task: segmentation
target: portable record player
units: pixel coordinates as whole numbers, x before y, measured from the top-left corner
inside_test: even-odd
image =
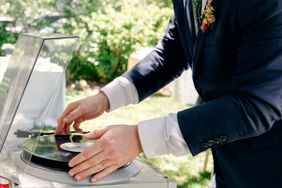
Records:
[[[48,115],[57,107],[56,96],[61,91],[58,87],[59,83],[64,77],[64,73],[78,38],[75,36],[68,36],[56,34],[21,34],[18,40],[8,65],[0,82],[0,185],[2,179],[10,181],[10,187],[20,187],[24,188],[31,187],[59,187],[86,187],[113,188],[126,187],[135,188],[148,187],[161,188],[163,187],[176,188],[176,183],[161,173],[156,170],[141,159],[137,159],[127,164],[99,181],[95,183],[91,183],[89,178],[79,181],[75,181],[72,177],[68,176],[67,171],[69,170],[68,161],[95,141],[88,141],[84,140],[81,134],[76,133],[66,136],[55,136],[53,132],[46,131],[46,125],[50,125],[50,120]],[[48,91],[51,97],[47,99],[48,103],[45,106],[43,111],[38,112],[37,119],[31,119],[20,113],[18,109],[22,102],[29,87],[29,83],[36,78],[39,86],[44,84],[44,77],[39,79],[34,76],[34,71],[37,66],[42,66],[42,62],[47,67],[47,71],[60,70],[62,76],[56,77],[48,87]]]

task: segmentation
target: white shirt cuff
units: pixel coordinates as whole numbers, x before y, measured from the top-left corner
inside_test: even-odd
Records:
[[[101,91],[103,91],[108,98],[109,102],[109,107],[108,112],[110,112],[118,108],[131,104],[137,104],[139,101],[138,94],[136,88],[133,83],[132,83],[126,78],[121,76],[119,77],[118,77],[108,84],[102,88],[101,87]]]
[[[150,158],[158,155],[167,154],[172,154],[178,156],[185,155],[191,153],[183,137],[179,127],[176,114],[170,114],[165,117],[161,117],[149,120],[143,121],[138,124],[138,129],[140,141],[145,155]]]

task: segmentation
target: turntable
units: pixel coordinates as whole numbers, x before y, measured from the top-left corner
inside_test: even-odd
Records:
[[[58,92],[62,92],[58,87],[58,83],[64,79],[64,73],[78,38],[75,36],[68,36],[56,34],[21,34],[18,40],[6,70],[4,70],[4,75],[0,81],[0,184],[0,188],[6,182],[5,187],[38,188],[46,187],[61,188],[77,187],[118,188],[124,187],[137,188],[149,187],[156,188],[176,188],[176,183],[141,159],[137,159],[125,165],[106,177],[95,183],[90,183],[90,177],[80,181],[75,181],[72,177],[68,176],[67,171],[69,170],[68,161],[95,141],[88,141],[84,140],[81,134],[75,133],[68,136],[55,136],[53,132],[46,131],[46,125],[50,125],[50,119],[48,115],[56,108],[57,103],[55,99]],[[47,71],[60,70],[61,75],[51,82],[53,83],[47,86],[51,97],[47,99],[48,103],[44,106],[44,110],[39,112],[31,119],[20,113],[18,109],[21,104],[30,83],[36,77],[33,77],[34,69],[38,66],[42,66],[43,62],[47,68]],[[43,77],[37,81],[39,86],[44,84],[39,81],[46,79]]]

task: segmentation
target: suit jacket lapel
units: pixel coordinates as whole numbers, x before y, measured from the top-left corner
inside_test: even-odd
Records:
[[[207,29],[206,32],[203,33],[201,29],[199,27],[198,33],[196,39],[196,41],[194,46],[192,60],[193,58],[192,69],[194,73],[194,76],[197,71],[200,60],[200,55],[203,48],[203,44],[204,44],[206,38],[210,32],[211,28]],[[213,0],[213,6],[216,12],[216,9],[218,5],[219,0]],[[201,21],[202,23],[202,20]]]
[[[192,5],[192,0],[185,0],[184,7],[185,5],[186,16],[187,20],[186,21],[187,27],[188,27],[190,32],[188,36],[188,37],[190,48],[191,53],[193,54],[194,47],[196,38],[196,34],[195,29],[194,19]]]
[[[208,30],[204,33],[199,29],[195,44],[194,46],[192,58],[193,59],[192,68],[192,69],[194,73],[196,72],[198,63],[199,63],[200,53],[202,50],[204,42],[210,31],[211,30]]]

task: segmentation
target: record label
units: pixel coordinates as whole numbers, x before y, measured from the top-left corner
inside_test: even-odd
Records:
[[[67,142],[69,143],[64,143],[60,145],[60,148],[66,151],[79,153],[86,149],[87,148],[91,145],[91,143],[87,143],[73,142]]]

